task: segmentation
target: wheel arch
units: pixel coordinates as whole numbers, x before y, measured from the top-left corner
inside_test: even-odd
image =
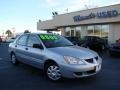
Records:
[[[49,59],[45,61],[44,64],[44,71],[46,69],[47,65],[51,64],[55,64],[58,65],[56,61],[52,59]]]

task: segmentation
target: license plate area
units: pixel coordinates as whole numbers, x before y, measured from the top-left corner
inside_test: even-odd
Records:
[[[101,64],[95,67],[96,69],[94,70],[99,71],[101,68]]]

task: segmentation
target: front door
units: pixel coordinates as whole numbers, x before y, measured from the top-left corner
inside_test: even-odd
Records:
[[[27,63],[36,67],[41,68],[43,64],[44,60],[43,62],[44,58],[44,54],[43,56],[44,49],[36,48],[33,47],[34,44],[41,44],[41,43],[38,36],[36,35],[29,35],[28,41],[27,44],[27,51],[26,49],[27,55],[27,59],[29,63]]]

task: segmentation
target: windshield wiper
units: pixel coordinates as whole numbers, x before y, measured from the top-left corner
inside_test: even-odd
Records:
[[[73,45],[63,45],[66,46],[75,46]]]

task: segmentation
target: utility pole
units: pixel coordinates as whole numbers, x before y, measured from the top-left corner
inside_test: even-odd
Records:
[[[13,34],[13,37],[15,37],[15,28],[13,26],[12,30]]]

